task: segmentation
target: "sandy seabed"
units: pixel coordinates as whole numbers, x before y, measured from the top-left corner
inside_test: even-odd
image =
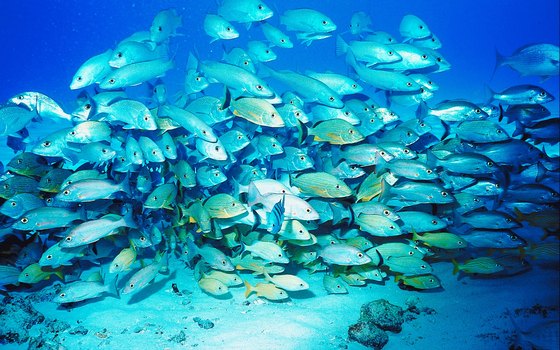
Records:
[[[180,260],[171,259],[170,264],[171,275],[158,275],[153,283],[135,295],[122,295],[120,299],[109,296],[67,306],[60,306],[48,300],[55,292],[57,282],[36,292],[14,292],[12,296],[28,297],[40,294],[31,305],[46,318],[29,329],[30,341],[20,344],[0,345],[2,349],[81,349],[256,349],[368,349],[362,345],[348,340],[348,327],[357,321],[362,304],[377,299],[385,299],[404,308],[412,302],[422,311],[404,323],[401,333],[389,333],[389,342],[383,349],[507,349],[514,341],[515,328],[506,311],[511,311],[521,329],[527,329],[540,322],[558,318],[559,292],[559,272],[557,263],[533,264],[531,271],[519,275],[497,278],[480,278],[452,275],[452,265],[448,262],[433,263],[434,272],[442,281],[443,289],[422,292],[402,290],[391,280],[359,287],[349,287],[349,293],[344,295],[328,295],[322,285],[323,272],[312,274],[303,271],[298,275],[310,283],[309,291],[291,293],[288,302],[272,302],[251,295],[247,300],[244,296],[244,287],[230,288],[231,293],[225,300],[212,297],[201,291],[194,281],[192,270],[182,268]],[[251,274],[242,273],[242,278],[257,281]],[[179,294],[173,291],[172,283],[177,283]],[[19,322],[15,316],[12,321]]]

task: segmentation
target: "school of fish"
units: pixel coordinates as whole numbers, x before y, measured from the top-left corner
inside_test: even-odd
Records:
[[[443,45],[425,22],[413,15],[404,16],[398,28],[401,40],[385,32],[373,30],[369,14],[357,11],[344,31],[325,14],[309,8],[291,9],[279,15],[259,0],[225,0],[204,19],[204,30],[211,42],[235,40],[247,32],[262,32],[262,38],[224,52],[223,60],[207,60],[192,51],[185,68],[173,60],[173,43],[181,40],[182,17],[174,8],[158,12],[148,30],[137,32],[80,65],[70,83],[70,90],[80,90],[75,111],[65,111],[50,97],[38,92],[20,92],[0,107],[0,139],[17,152],[0,177],[0,240],[3,246],[0,284],[5,291],[61,279],[65,285],[53,301],[61,304],[138,292],[162,273],[169,274],[170,259],[181,259],[185,268],[194,269],[195,283],[210,296],[227,295],[231,287],[245,287],[245,297],[254,294],[270,300],[287,300],[292,293],[310,288],[301,270],[322,274],[327,293],[348,293],[348,286],[397,282],[403,288],[418,290],[442,287],[430,264],[441,261],[452,262],[452,273],[507,276],[528,271],[534,261],[559,261],[559,158],[541,146],[559,143],[560,119],[545,107],[556,98],[539,86],[517,85],[496,93],[488,88],[488,100],[483,103],[467,100],[449,100],[430,105],[428,101],[437,93],[436,74],[452,68],[439,50]],[[349,67],[346,72],[297,71],[271,68],[269,63],[302,45],[311,46],[315,40],[332,40],[333,50]],[[509,57],[498,56],[497,67],[508,66],[525,76],[558,77],[559,47],[548,43],[523,47]],[[68,125],[36,142],[27,142],[27,125],[63,119]],[[165,73],[178,71],[185,77],[181,93],[171,96],[165,83]],[[530,240],[516,232],[525,224],[543,232],[542,237]],[[79,268],[96,264],[102,272],[84,278]],[[213,96],[203,93],[211,84],[223,87],[223,96]],[[411,107],[412,115],[396,115],[391,105]],[[139,84],[150,91],[137,97],[128,91]],[[261,282],[252,285],[245,276],[252,272]],[[373,98],[374,92],[385,93],[381,104]]]

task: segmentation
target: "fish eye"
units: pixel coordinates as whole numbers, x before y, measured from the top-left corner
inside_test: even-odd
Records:
[[[421,56],[421,58],[425,60],[426,58],[427,60],[428,56],[424,54],[424,55]]]
[[[542,97],[546,96],[546,92],[543,91],[539,93],[539,96],[543,96]]]
[[[448,196],[448,193],[444,191],[443,192],[442,190],[441,195],[444,197]]]
[[[457,242],[458,245],[463,245],[463,241],[460,240],[458,241]]]
[[[245,65],[249,65],[249,60],[248,62],[247,60],[242,63]]]
[[[214,175],[215,177],[219,177],[220,173],[219,172],[215,172]]]
[[[393,51],[388,51],[388,55],[391,56],[394,54]]]
[[[64,298],[66,295],[66,293],[61,293],[60,292],[59,297]]]
[[[130,287],[131,289],[134,288],[135,284],[134,283],[130,283],[129,285],[129,289]]]
[[[54,257],[53,256],[49,254],[49,255],[46,256],[47,259],[50,260]]]
[[[82,81],[82,77],[80,76],[78,76],[77,79],[77,81]]]
[[[45,147],[50,147],[52,143],[50,141],[46,141],[41,144]]]
[[[20,219],[21,223],[26,224],[30,221],[29,220],[27,217],[24,217]]]
[[[103,152],[101,153],[107,153],[108,151],[108,150],[104,148],[105,149],[100,150]]]
[[[259,4],[257,8],[260,10],[263,10],[264,8],[265,7],[261,4]]]
[[[113,84],[117,81],[113,78],[111,78],[109,81],[110,84]]]
[[[475,113],[480,114],[481,113],[481,109],[477,108],[476,110],[475,108]]]
[[[268,54],[270,53],[270,50],[265,50],[265,53]]]
[[[323,20],[322,23],[323,25],[327,25],[328,22],[325,20]]]
[[[395,226],[394,225],[390,225],[389,227],[391,230],[395,229]]]
[[[84,108],[87,110],[91,109],[91,103],[90,105],[89,103],[85,105]]]
[[[157,151],[156,150],[152,150],[152,155],[156,155],[157,153]]]
[[[330,96],[329,99],[329,101],[333,102],[334,100],[335,102],[335,98],[332,96]]]
[[[231,31],[231,28],[230,27],[226,27],[227,32],[228,31]]]
[[[220,149],[220,147],[218,146],[216,146],[214,147],[215,151],[219,151]]]
[[[357,84],[353,84],[350,86],[354,89],[358,88],[357,87]]]
[[[480,199],[478,198],[474,198],[474,202],[480,202]]]
[[[63,193],[63,195],[69,195],[70,193],[70,191],[68,190],[64,190]]]
[[[301,113],[299,112],[295,112],[296,117],[300,117],[301,115]]]
[[[68,236],[64,239],[68,242],[70,242],[72,239],[72,237],[70,236]]]
[[[340,189],[340,185],[337,184],[335,187],[336,189]]]
[[[123,55],[122,52],[118,52],[117,55],[118,58],[122,58]]]
[[[420,89],[421,94],[422,93],[426,92],[425,91],[425,90],[422,86]]]
[[[412,84],[411,82],[407,82],[406,84],[409,88],[410,86],[411,88]]]
[[[433,171],[431,169],[427,169],[426,172],[428,174],[432,174]]]
[[[225,260],[221,260],[221,264],[225,266],[227,263]]]
[[[349,129],[348,131],[350,134],[354,134],[354,130],[353,129]]]
[[[442,58],[438,57],[436,59],[437,62],[442,62],[443,61]]]
[[[306,212],[309,213],[311,213],[311,209],[310,208],[306,208]]]
[[[260,91],[263,90],[263,86],[261,85],[256,85],[256,89]]]
[[[52,203],[53,199],[51,198],[47,198],[46,201],[48,204],[51,203]]]
[[[404,148],[406,149],[403,149],[403,152],[406,154],[410,153],[410,150],[408,148]]]
[[[196,77],[195,80],[199,82],[200,80],[201,82],[201,78],[200,77]]]
[[[146,241],[146,237],[144,236],[142,236],[138,239],[142,242]]]
[[[349,111],[345,111],[344,114],[345,116],[349,116],[350,114],[350,112]]]
[[[160,25],[158,28],[158,31],[162,32],[163,30],[163,29]]]
[[[388,38],[388,42],[392,42],[393,40],[393,38]]]
[[[511,223],[513,221],[509,218],[507,218],[504,220],[508,223]]]
[[[359,252],[358,251],[357,256],[358,258],[362,258],[363,257],[363,253]]]
[[[9,204],[13,207],[17,206],[17,203],[14,201],[13,201]]]
[[[489,161],[488,160],[487,165],[488,167],[492,167],[493,166],[493,162]]]
[[[390,211],[386,209],[383,211],[383,213],[384,215],[389,216],[390,215]]]
[[[305,160],[305,156],[301,155],[303,156],[300,156],[300,160],[303,161]]]
[[[424,29],[424,26],[423,25],[419,25],[418,29],[419,28],[420,29]]]
[[[430,222],[434,225],[437,225],[438,223],[438,221],[434,219],[435,220],[433,220]]]
[[[281,44],[282,43],[285,43],[285,39],[280,39]]]
[[[501,134],[502,132],[502,130],[501,129],[497,129],[496,132],[496,133]]]
[[[428,267],[425,265],[420,265],[421,270],[422,269],[426,269]]]

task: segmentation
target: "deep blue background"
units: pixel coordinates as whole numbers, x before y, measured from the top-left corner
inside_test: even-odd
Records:
[[[222,42],[208,44],[209,39],[202,30],[202,20],[207,12],[216,12],[217,4],[214,0],[204,1],[112,1],[26,0],[20,1],[1,1],[0,6],[0,104],[16,93],[28,90],[40,91],[52,97],[70,111],[74,108],[74,99],[78,92],[69,90],[68,85],[77,68],[88,58],[115,46],[118,41],[136,31],[147,30],[153,18],[159,10],[174,7],[183,13],[183,36],[173,40],[171,47],[175,55],[177,68],[169,73],[165,79],[172,91],[182,87],[187,53],[195,48],[202,59],[219,59],[222,53]],[[339,26],[338,33],[347,29],[351,15],[357,11],[366,11],[372,17],[374,29],[389,32],[399,39],[398,27],[402,16],[411,13],[422,18],[443,43],[442,53],[453,66],[450,71],[432,76],[442,89],[430,103],[447,98],[465,98],[477,101],[483,100],[485,83],[497,90],[523,83],[538,83],[558,97],[558,76],[541,83],[538,77],[522,77],[508,68],[501,68],[491,80],[495,59],[495,48],[504,54],[510,54],[520,46],[532,43],[559,43],[559,0],[538,0],[530,2],[521,0],[421,1],[370,0],[282,1],[267,0],[267,4],[276,11],[270,22],[279,26],[279,14],[290,8],[309,7],[325,12]],[[298,44],[291,50],[275,49],[280,58],[271,66],[303,72],[307,69],[346,72],[343,58],[334,57],[335,39],[315,41],[309,48]],[[252,28],[248,31],[237,23],[241,38],[224,43],[229,48],[238,45],[244,47],[247,39],[263,39],[260,29]],[[557,111],[557,101],[547,107]]]

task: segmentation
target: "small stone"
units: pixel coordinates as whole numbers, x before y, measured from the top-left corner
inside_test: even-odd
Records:
[[[362,305],[360,312],[360,317],[359,322],[363,322],[370,323],[377,326],[382,330],[390,331],[398,333],[402,330],[402,324],[404,321],[402,308],[398,306],[394,305],[383,299],[379,299]]]
[[[355,341],[365,346],[373,349],[378,350],[382,349],[387,343],[389,339],[387,333],[370,323],[364,322],[359,322],[355,324],[350,326],[348,330],[348,335],[350,340]]]
[[[193,321],[197,322],[198,326],[204,329],[210,329],[214,327],[214,323],[211,321],[207,319],[202,319],[198,317],[194,317],[193,320]]]
[[[186,341],[186,335],[184,331],[182,329],[178,334],[173,336],[170,338],[169,339],[170,342],[181,343],[185,341]]]
[[[79,326],[74,328],[69,331],[69,334],[74,335],[85,335],[89,332],[88,331],[84,326]]]

